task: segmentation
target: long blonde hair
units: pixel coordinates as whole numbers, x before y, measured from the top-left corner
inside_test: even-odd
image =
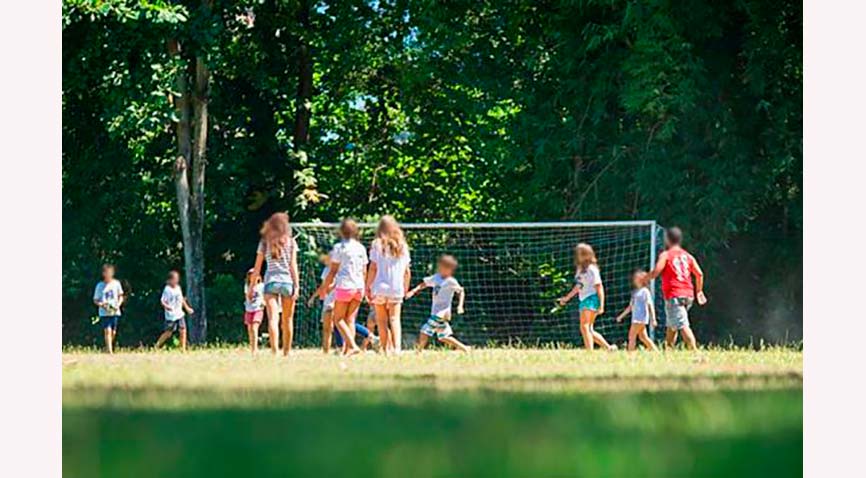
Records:
[[[405,237],[403,231],[394,217],[390,215],[385,215],[381,217],[377,227],[376,237],[382,250],[394,257],[398,257],[402,255],[406,244]]]
[[[266,245],[272,257],[278,259],[281,257],[284,247],[290,244],[292,233],[288,214],[283,212],[272,214],[263,224],[260,233],[263,241]]]
[[[579,243],[575,248],[575,264],[579,272],[580,271],[584,271],[591,265],[597,265],[597,260],[596,255],[592,247],[586,243]]]

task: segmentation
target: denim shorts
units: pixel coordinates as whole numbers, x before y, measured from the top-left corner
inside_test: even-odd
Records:
[[[170,331],[174,332],[180,330],[186,330],[186,325],[185,318],[181,318],[176,320],[165,320],[164,322],[163,331]]]
[[[291,297],[293,294],[294,288],[292,283],[284,282],[267,282],[264,287],[264,293],[271,295],[277,295],[287,297]]]
[[[120,316],[116,315],[111,316],[100,316],[99,318],[100,324],[103,329],[112,329],[116,330],[118,322]]]

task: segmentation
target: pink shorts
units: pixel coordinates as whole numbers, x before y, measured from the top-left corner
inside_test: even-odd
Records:
[[[263,310],[257,311],[246,311],[244,314],[244,321],[245,325],[251,325],[255,323],[260,324],[263,318]]]
[[[351,289],[335,288],[335,302],[342,302],[359,301],[362,299],[363,293],[362,289]]]

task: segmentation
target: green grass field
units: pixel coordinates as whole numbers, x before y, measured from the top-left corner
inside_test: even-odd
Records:
[[[802,474],[802,353],[795,350],[670,352],[662,353],[588,352],[572,349],[481,349],[468,354],[437,350],[386,358],[372,353],[347,360],[303,349],[287,359],[264,352],[254,358],[241,347],[192,351],[126,352],[113,356],[73,350],[63,353],[63,467],[65,476],[344,476],[786,476]]]

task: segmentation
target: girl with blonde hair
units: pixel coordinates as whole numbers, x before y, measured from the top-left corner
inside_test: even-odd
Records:
[[[579,298],[578,310],[580,325],[580,330],[583,340],[585,349],[592,350],[596,344],[608,350],[615,350],[616,347],[609,344],[602,335],[594,330],[594,322],[597,316],[604,313],[605,293],[594,250],[589,244],[579,243],[575,248],[575,260],[576,272],[574,276],[575,284],[571,291],[565,296],[559,299],[560,306],[566,305],[576,294]]]
[[[295,304],[299,291],[298,285],[297,244],[292,235],[288,213],[275,213],[264,223],[260,231],[261,239],[259,243],[255,262],[250,279],[251,283],[255,284],[264,262],[266,266],[264,278],[264,297],[268,318],[268,325],[271,351],[276,354],[278,349],[280,333],[276,325],[280,322],[283,338],[282,351],[287,357],[291,351],[293,339],[293,319]],[[282,320],[277,319],[282,315]]]
[[[370,264],[367,276],[366,293],[368,300],[374,307],[379,335],[385,353],[399,353],[401,349],[401,308],[411,280],[409,248],[402,230],[396,220],[391,215],[384,215],[379,221],[375,238],[370,248],[369,260]]]

